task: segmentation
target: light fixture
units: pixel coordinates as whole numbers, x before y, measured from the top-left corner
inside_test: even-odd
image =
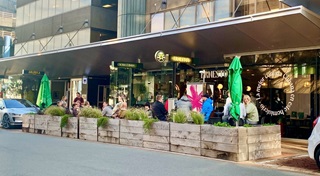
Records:
[[[251,86],[247,86],[246,89],[247,92],[250,92],[251,90]]]
[[[223,87],[223,85],[222,84],[218,84],[217,87],[220,91]]]
[[[110,4],[106,4],[101,7],[105,8],[109,8],[113,6]]]
[[[304,82],[304,85],[302,85],[306,88],[309,88],[311,85],[312,84],[308,81]]]

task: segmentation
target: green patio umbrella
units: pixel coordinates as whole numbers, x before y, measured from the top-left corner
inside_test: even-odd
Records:
[[[49,80],[46,74],[45,73],[41,80],[40,86],[36,103],[40,108],[41,109],[43,109],[49,107],[52,103],[52,99],[51,95],[50,86]]]
[[[239,56],[235,56],[233,60],[229,67],[228,84],[231,99],[232,103],[230,110],[230,114],[237,122],[240,115],[240,105],[242,98],[242,92],[243,90],[241,74],[242,72],[242,67],[240,62],[240,58]]]

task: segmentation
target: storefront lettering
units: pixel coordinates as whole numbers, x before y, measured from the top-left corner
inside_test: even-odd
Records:
[[[260,103],[260,109],[265,112],[266,112],[267,115],[276,116],[280,115],[284,115],[286,111],[287,111],[291,108],[293,101],[294,103],[295,98],[294,91],[295,93],[295,88],[291,77],[284,73],[283,75],[282,72],[278,71],[272,72],[270,71],[263,77],[258,81],[257,90],[256,88],[257,95],[256,93],[257,101],[259,101]],[[282,77],[283,81],[287,82],[290,88],[289,101],[283,109],[278,111],[273,111],[269,109],[263,104],[261,103],[261,92],[260,94],[261,88],[265,80],[268,80],[268,78],[275,78],[278,77]]]
[[[228,77],[228,70],[216,70],[212,71],[205,71],[205,73],[201,72],[203,73],[199,73],[202,75],[199,77],[203,78],[204,77],[204,73],[205,75],[205,78],[217,78]]]

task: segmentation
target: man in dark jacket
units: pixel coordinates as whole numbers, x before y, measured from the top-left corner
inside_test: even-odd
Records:
[[[163,101],[163,96],[161,95],[157,95],[156,98],[156,102],[154,102],[152,106],[152,110],[154,114],[154,116],[158,118],[161,121],[166,121],[167,119],[167,117],[166,117],[168,113],[164,106]]]

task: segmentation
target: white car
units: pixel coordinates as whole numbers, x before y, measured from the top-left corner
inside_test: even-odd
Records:
[[[0,99],[0,123],[2,127],[7,129],[12,127],[15,126],[21,126],[22,124],[22,115],[25,114],[34,113],[38,113],[39,109],[39,108],[34,105],[29,101],[24,99]]]
[[[318,123],[319,116],[313,123],[314,127],[312,132],[308,140],[308,151],[309,157],[315,160],[318,167],[320,168],[320,122]]]

